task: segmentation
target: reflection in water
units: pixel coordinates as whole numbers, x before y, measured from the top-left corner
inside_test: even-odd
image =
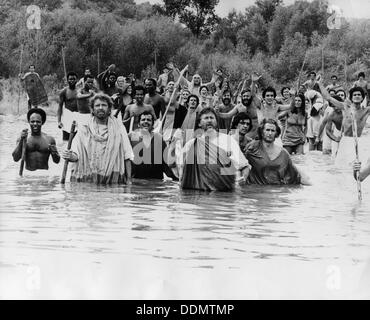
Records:
[[[69,268],[73,261],[86,261],[102,266],[112,259],[114,265],[132,266],[132,270],[149,270],[157,265],[167,270],[179,267],[190,272],[189,278],[194,270],[234,270],[240,272],[253,265],[257,265],[253,275],[262,279],[267,271],[286,267],[287,273],[291,273],[294,265],[301,263],[308,269],[317,265],[324,267],[339,263],[351,272],[366,263],[370,256],[370,181],[363,182],[363,202],[359,204],[357,200],[356,186],[350,172],[343,173],[334,168],[329,157],[314,152],[294,159],[298,166],[308,173],[314,186],[296,187],[265,187],[247,186],[237,189],[234,193],[187,191],[180,191],[177,184],[170,181],[137,181],[133,186],[108,187],[83,184],[72,184],[60,185],[59,181],[62,168],[50,162],[50,171],[26,172],[23,178],[18,177],[19,163],[12,162],[11,153],[15,145],[16,137],[27,124],[24,120],[9,116],[2,118],[0,136],[0,200],[0,277],[6,270],[41,262],[46,267]],[[49,117],[44,130],[57,138],[59,149],[63,147],[55,118]],[[146,297],[142,291],[127,297]],[[182,281],[185,291],[187,277],[183,275]],[[166,279],[170,279],[171,272],[164,271]],[[241,293],[235,297],[245,297]]]

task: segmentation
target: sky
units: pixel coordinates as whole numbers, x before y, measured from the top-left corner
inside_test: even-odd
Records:
[[[339,7],[343,10],[345,17],[354,18],[370,18],[370,0],[329,0],[328,2]],[[238,11],[243,11],[247,7],[254,4],[255,0],[220,0],[218,5],[216,11],[219,16],[224,17],[234,8]],[[294,3],[294,0],[284,0],[284,4],[288,5],[289,4]],[[149,0],[149,2],[153,4],[162,2],[159,0]],[[136,0],[136,4],[137,3],[147,2],[148,0]]]

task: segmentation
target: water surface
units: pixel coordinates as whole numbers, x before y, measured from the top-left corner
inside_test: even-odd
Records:
[[[183,191],[172,181],[140,181],[129,187],[107,187],[84,184],[59,184],[62,166],[50,162],[50,171],[25,172],[22,178],[18,176],[19,164],[12,161],[11,154],[20,131],[28,126],[23,117],[11,116],[0,116],[0,298],[128,298],[132,299],[151,298],[157,299],[168,298],[238,299],[257,298],[337,298],[370,297],[370,180],[362,183],[364,201],[358,202],[355,182],[350,172],[337,171],[330,158],[317,152],[294,158],[294,162],[311,177],[313,186],[269,187],[248,186],[237,189],[234,193]],[[43,131],[56,137],[59,149],[63,146],[55,117],[49,117]],[[370,143],[370,129],[366,133]]]

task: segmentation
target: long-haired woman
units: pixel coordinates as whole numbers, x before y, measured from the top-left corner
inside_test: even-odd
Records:
[[[288,111],[286,125],[286,129],[282,140],[284,148],[291,154],[295,154],[299,155],[304,153],[304,145],[306,140],[306,136],[307,116],[305,109],[305,98],[303,94],[297,94],[291,104],[291,109]]]

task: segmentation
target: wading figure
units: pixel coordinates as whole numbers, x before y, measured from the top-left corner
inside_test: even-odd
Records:
[[[220,119],[230,119],[239,113],[244,113],[248,115],[252,120],[252,125],[253,129],[248,133],[248,137],[253,139],[257,136],[258,120],[258,108],[260,107],[261,101],[257,97],[255,93],[256,92],[255,83],[261,77],[253,73],[251,80],[252,80],[251,89],[246,89],[241,92],[241,103],[237,104],[232,110],[226,113],[220,112],[221,111],[217,106],[215,109]]]
[[[59,129],[62,129],[62,136],[64,141],[68,141],[69,138],[71,125],[74,120],[76,120],[78,108],[77,103],[77,91],[76,87],[77,79],[77,74],[73,72],[69,72],[67,76],[68,86],[62,89],[59,95],[59,104],[57,112],[57,116],[58,124]]]
[[[258,129],[259,140],[254,141],[247,145],[245,154],[247,159],[252,167],[249,175],[247,181],[248,184],[252,184],[267,185],[271,184],[276,185],[299,184],[309,184],[308,179],[302,176],[293,163],[288,152],[281,146],[275,143],[276,138],[280,135],[281,131],[276,120],[272,119],[264,119]]]
[[[179,169],[181,185],[182,189],[194,189],[208,191],[229,191],[234,189],[236,175],[241,174],[243,180],[247,179],[250,169],[249,164],[234,138],[229,135],[218,133],[217,116],[214,110],[210,108],[206,108],[201,111],[199,115],[199,127],[201,128],[202,134],[186,143],[183,149],[182,158],[183,162],[179,164]]]
[[[154,120],[153,116],[150,112],[146,111],[139,116],[139,128],[128,135],[134,152],[133,169],[133,178],[140,179],[163,179],[165,174],[175,180],[178,180],[169,167],[168,164],[169,159],[166,144],[161,134],[153,132]]]
[[[369,137],[362,137],[363,130],[370,115],[370,106],[362,107],[362,104],[365,98],[365,93],[362,87],[355,87],[350,90],[349,95],[349,99],[342,102],[330,96],[330,95],[324,87],[320,76],[318,76],[318,82],[324,98],[334,105],[343,112],[343,122],[342,127],[343,135],[340,141],[336,158],[334,163],[339,167],[349,167],[355,158],[356,157],[353,133],[353,124],[357,125],[357,130],[359,153],[360,158],[364,156],[364,148],[366,144],[370,143]]]
[[[48,162],[51,154],[54,163],[59,163],[60,157],[56,147],[56,143],[54,138],[46,134],[41,131],[42,127],[46,120],[46,112],[40,108],[33,108],[28,111],[27,116],[31,131],[31,136],[28,138],[28,129],[22,130],[20,138],[17,141],[17,145],[12,154],[14,161],[18,162],[22,157],[22,148],[23,142],[26,138],[26,146],[25,161],[26,169],[30,171],[40,170],[38,169],[49,170]]]
[[[284,136],[282,140],[284,148],[291,154],[295,153],[295,154],[299,155],[303,153],[304,144],[306,139],[305,133],[307,122],[307,118],[305,110],[305,97],[300,94],[296,96],[294,101],[293,101],[291,110],[286,111],[287,115],[286,129]]]
[[[144,98],[144,104],[148,104],[152,106],[154,108],[156,119],[161,119],[165,112],[166,108],[165,100],[163,96],[162,96],[157,93],[157,83],[155,79],[150,78],[145,80],[145,88],[147,93]]]
[[[73,162],[71,168],[71,181],[84,182],[92,182],[98,184],[119,184],[124,183],[131,184],[131,162],[134,158],[132,150],[127,133],[121,121],[111,115],[112,105],[112,100],[106,94],[96,94],[91,101],[91,107],[93,116],[90,120],[87,126],[82,126],[78,131],[73,141],[71,150],[65,150],[62,155],[63,159]]]
[[[125,123],[126,128],[128,128],[128,131],[135,130],[138,128],[139,120],[139,116],[145,111],[146,111],[150,112],[153,116],[154,120],[158,120],[155,114],[155,111],[152,105],[144,103],[144,94],[145,90],[144,87],[140,86],[136,86],[135,89],[135,103],[128,105],[125,110],[123,118],[123,122]],[[132,118],[134,118],[132,128],[130,128]]]
[[[244,151],[247,145],[248,144],[253,141],[253,140],[246,135],[252,130],[252,121],[249,116],[244,113],[239,114],[233,118],[231,129],[235,131],[232,135],[232,136],[239,144],[240,150]]]

